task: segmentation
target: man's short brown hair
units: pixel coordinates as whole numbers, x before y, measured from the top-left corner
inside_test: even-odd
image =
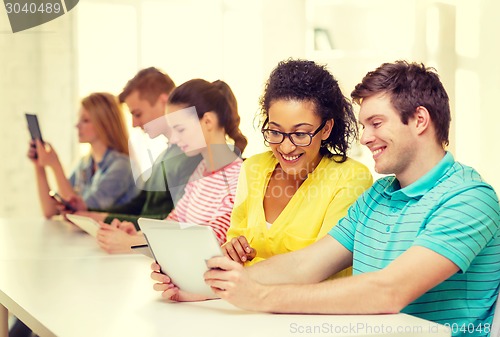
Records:
[[[146,99],[151,105],[155,104],[161,94],[170,94],[175,87],[175,83],[173,81],[168,75],[157,68],[153,67],[149,67],[141,70],[130,80],[127,83],[122,92],[118,96],[120,103],[124,103],[126,98],[134,91],[138,91],[140,99]]]

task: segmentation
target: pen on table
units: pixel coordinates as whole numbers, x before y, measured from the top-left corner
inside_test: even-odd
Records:
[[[131,249],[135,249],[144,248],[148,247],[148,244],[143,244],[139,245],[135,245],[130,247]]]

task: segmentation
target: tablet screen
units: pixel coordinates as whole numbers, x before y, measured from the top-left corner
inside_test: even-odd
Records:
[[[210,226],[205,226],[185,224],[181,224],[171,221],[159,220],[140,218],[138,221],[139,225],[145,236],[156,261],[160,264],[163,273],[167,274],[171,278],[173,283],[182,290],[192,293],[207,295],[213,295],[211,288],[205,283],[203,275],[208,269],[205,262],[212,257],[224,255]]]
[[[40,129],[38,121],[37,115],[33,114],[25,113],[28,126],[29,132],[30,130],[31,138],[34,140],[38,139],[43,142],[43,140]]]

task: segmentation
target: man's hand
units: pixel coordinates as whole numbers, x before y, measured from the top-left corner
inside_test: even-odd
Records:
[[[111,224],[107,224],[103,222],[99,222],[100,228],[97,233],[96,239],[100,247],[109,253],[120,253],[131,252],[131,246],[135,244],[135,237],[140,234],[132,235],[128,234],[124,231],[118,228],[120,222],[116,218]]]
[[[121,222],[117,219],[113,219],[113,220],[111,223],[112,225],[116,223],[117,228],[121,230],[130,235],[137,235],[138,232],[135,226],[132,222],[126,221],[121,221]]]
[[[231,260],[225,257],[214,257],[207,261],[207,265],[209,269],[204,275],[205,281],[212,289],[216,295],[234,305],[248,310],[265,311],[264,303],[270,287],[265,286],[253,280],[243,266],[236,262]]]

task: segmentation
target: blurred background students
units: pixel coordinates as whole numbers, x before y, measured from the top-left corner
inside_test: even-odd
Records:
[[[192,174],[186,187],[184,195],[166,219],[170,220],[210,226],[221,244],[225,242],[226,233],[229,226],[239,172],[241,167],[242,160],[237,154],[245,149],[247,141],[239,129],[240,118],[238,114],[236,100],[229,86],[223,81],[208,82],[201,79],[193,79],[176,88],[169,97],[166,108],[169,127],[167,135],[171,143],[175,144],[189,157],[201,155],[203,159]],[[132,245],[140,244],[146,242],[142,234],[136,230],[132,223],[115,221],[109,226],[102,226],[97,235],[98,244],[109,253],[128,251]],[[230,138],[238,150],[228,146],[228,138]]]
[[[299,60],[289,60],[280,63],[271,73],[260,101],[263,139],[271,150],[247,159],[243,165],[230,227],[227,237],[228,242],[223,246],[225,254],[237,262],[251,264],[275,255],[303,248],[324,236],[338,220],[346,214],[348,208],[372,183],[372,177],[367,167],[347,156],[348,147],[357,137],[357,125],[350,101],[343,96],[336,80],[325,68],[311,61]]]
[[[82,157],[73,173],[67,178],[54,148],[48,143],[44,143],[31,141],[28,156],[33,163],[35,168],[39,196],[44,215],[47,219],[59,213],[63,206],[49,196],[50,189],[46,172],[49,167],[56,179],[58,193],[78,210],[85,210],[89,208],[107,209],[113,205],[122,205],[131,200],[138,192],[135,186],[128,154],[128,133],[126,129],[122,111],[115,96],[102,92],[96,92],[82,99],[77,126],[79,143],[90,143],[90,150],[88,154]],[[9,337],[16,337],[31,336],[31,330],[20,320],[16,319],[9,333]]]
[[[152,166],[150,175],[144,184],[141,180],[138,184],[142,186],[139,194],[128,203],[121,205],[115,205],[106,212],[97,212],[101,209],[95,209],[91,212],[85,212],[80,214],[89,216],[99,221],[110,223],[115,219],[132,222],[137,226],[137,219],[142,216],[150,218],[163,219],[169,214],[174,207],[174,202],[178,201],[183,195],[185,186],[192,173],[201,160],[201,155],[188,157],[174,144],[169,144],[166,150],[159,155]],[[150,126],[157,124],[165,125],[162,121],[165,117],[165,108],[170,94],[175,87],[174,81],[165,73],[156,67],[150,67],[141,70],[127,83],[119,96],[120,102],[126,104],[132,116],[132,127],[140,127],[150,138],[155,138],[162,134],[168,135],[168,129],[159,130]]]
[[[54,148],[48,143],[41,144],[38,140],[36,147],[32,140],[28,155],[35,167],[39,195],[44,215],[48,218],[58,213],[58,203],[49,196],[50,188],[47,177],[47,168],[53,172],[57,185],[57,191],[64,199],[71,200],[74,207],[79,210],[85,210],[89,208],[107,209],[113,205],[121,205],[132,199],[137,193],[133,178],[128,155],[128,135],[125,125],[122,111],[115,97],[108,93],[99,92],[90,94],[81,101],[81,106],[77,125],[79,142],[91,144],[89,154],[82,157],[73,173],[67,178]]]
[[[237,101],[231,89],[225,82],[218,80],[211,83],[200,79],[196,79],[187,82],[174,92],[169,102],[169,124],[172,128],[171,141],[177,144],[189,156],[201,153],[203,160],[190,178],[185,194],[167,218],[169,220],[207,225],[211,226],[221,244],[225,242],[227,230],[230,224],[230,218],[233,206],[237,183],[242,161],[238,154],[244,151],[247,144],[247,139],[241,132],[239,128],[240,119],[237,108]],[[175,110],[188,108],[191,106],[195,107],[197,115],[192,114],[190,122]],[[227,138],[233,139],[236,150],[226,146]]]

